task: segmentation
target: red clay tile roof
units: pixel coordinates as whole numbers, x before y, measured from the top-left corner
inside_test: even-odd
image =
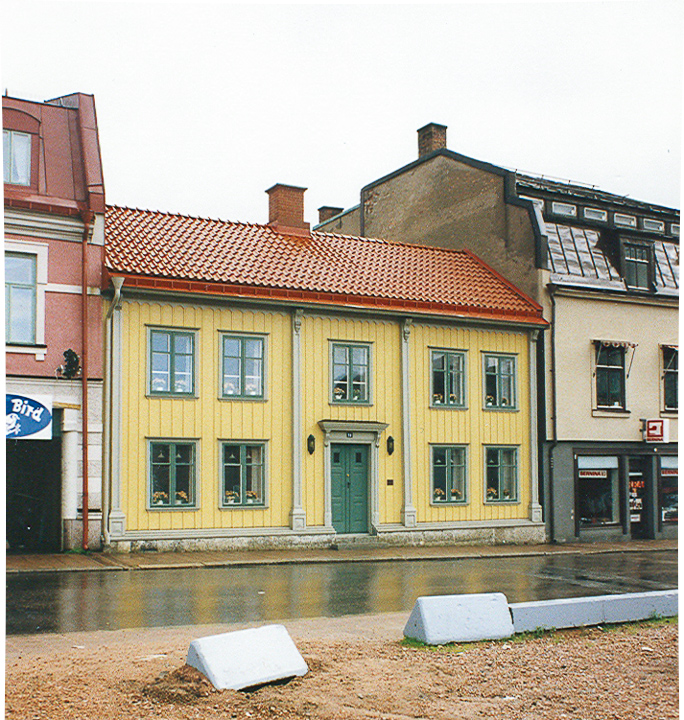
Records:
[[[238,223],[113,206],[108,206],[105,217],[106,263],[110,275],[126,275],[125,288],[134,286],[181,292],[201,292],[308,302],[318,302],[495,319],[544,325],[541,307],[469,252],[318,232],[312,232],[305,237],[277,232],[268,225]]]

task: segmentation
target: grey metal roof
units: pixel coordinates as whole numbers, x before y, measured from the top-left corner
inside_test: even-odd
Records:
[[[546,222],[545,224],[548,241],[549,268],[551,272],[551,281],[555,283],[577,285],[626,292],[627,288],[619,270],[611,258],[599,244],[600,234],[598,230]],[[654,240],[655,258],[655,293],[665,295],[678,295],[679,279],[679,244],[662,240]]]

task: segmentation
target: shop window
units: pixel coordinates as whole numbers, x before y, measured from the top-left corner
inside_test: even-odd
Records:
[[[265,444],[246,444],[226,442],[222,444],[222,494],[221,503],[222,507],[247,506],[263,506],[265,502]]]
[[[616,457],[595,457],[578,457],[578,501],[581,526],[598,526],[618,523],[620,518],[620,505],[618,461]]]
[[[496,409],[514,409],[516,405],[516,360],[514,356],[486,354],[484,358],[484,381],[485,407]]]
[[[186,508],[195,507],[195,442],[153,441],[150,444],[150,507],[159,509],[172,508]]]
[[[263,399],[264,393],[265,341],[264,337],[224,335],[222,345],[222,396],[230,398]]]
[[[332,403],[351,403],[368,404],[370,400],[370,347],[366,345],[332,343]]]
[[[660,499],[661,519],[663,524],[673,524],[678,522],[678,458],[675,456],[663,456],[661,459],[660,486],[659,491]]]
[[[29,186],[31,182],[31,152],[32,134],[10,130],[3,130],[3,177],[4,183]]]
[[[596,379],[596,400],[598,408],[622,409],[626,408],[625,395],[625,349],[624,345],[596,342],[596,349],[595,373]]]
[[[518,493],[517,480],[518,474],[517,465],[518,457],[517,448],[505,447],[485,447],[486,480],[486,494],[485,499],[486,503],[501,502],[513,502],[518,500]]]
[[[650,246],[639,244],[625,243],[623,249],[624,277],[627,287],[642,290],[647,290],[651,288],[651,283],[653,260],[653,254]]]
[[[6,340],[7,344],[31,345],[36,343],[37,264],[37,258],[35,254],[5,253],[5,318]]]
[[[432,364],[431,383],[431,405],[460,408],[465,407],[465,353],[461,352],[434,350],[431,355]]]
[[[188,331],[157,329],[152,329],[149,334],[150,344],[150,394],[157,395],[194,395],[195,333]]]
[[[665,346],[662,348],[663,354],[663,379],[664,401],[664,409],[667,411],[678,411],[678,348],[671,346]]]
[[[463,504],[467,503],[466,490],[466,448],[461,446],[433,446],[432,451],[432,499],[435,504]]]

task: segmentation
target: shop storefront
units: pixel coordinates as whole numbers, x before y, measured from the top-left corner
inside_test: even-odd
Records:
[[[678,516],[678,459],[676,453],[676,447],[652,449],[641,447],[621,447],[618,452],[603,454],[599,449],[575,450],[575,534],[581,540],[651,539],[676,536]]]

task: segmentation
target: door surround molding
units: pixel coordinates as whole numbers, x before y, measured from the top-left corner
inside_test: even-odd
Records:
[[[358,421],[320,420],[318,425],[324,432],[324,525],[332,528],[331,474],[331,444],[352,444],[369,446],[369,476],[368,480],[370,489],[369,505],[370,511],[370,534],[377,534],[380,523],[379,508],[379,451],[381,434],[390,426],[386,423]]]

